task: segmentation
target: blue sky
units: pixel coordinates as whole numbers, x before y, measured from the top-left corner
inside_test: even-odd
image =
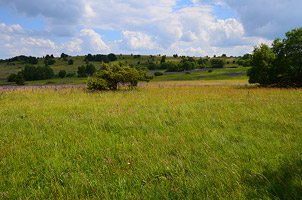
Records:
[[[180,55],[201,56],[207,56],[220,55],[224,53],[236,56],[251,52],[254,46],[263,43],[270,44],[275,37],[284,37],[284,33],[294,28],[301,27],[302,11],[302,0],[290,0],[286,1],[278,0],[243,0],[239,1],[231,0],[193,0],[189,1],[183,0],[113,0],[109,1],[101,0],[54,0],[50,2],[45,0],[0,0],[0,58],[6,58],[19,55],[27,55],[42,56],[46,54],[52,54],[59,56],[62,52],[72,55],[83,55],[88,53],[97,54],[118,53],[159,54],[172,55],[176,53]]]

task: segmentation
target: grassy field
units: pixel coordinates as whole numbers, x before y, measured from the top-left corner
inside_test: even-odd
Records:
[[[232,85],[245,84],[246,80],[241,80],[181,81],[155,82],[143,84],[136,90],[122,90],[115,92],[88,93],[80,86],[0,87],[0,199],[300,199],[302,195],[302,89],[264,89]]]

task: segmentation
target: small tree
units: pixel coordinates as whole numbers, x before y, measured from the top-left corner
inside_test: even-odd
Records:
[[[65,78],[66,75],[66,71],[64,70],[60,70],[58,74],[59,77],[61,78]]]
[[[71,58],[68,62],[68,65],[73,65],[74,62]]]
[[[11,74],[7,77],[7,81],[10,82],[16,82],[17,75],[13,73]]]
[[[128,84],[130,88],[136,87],[138,83],[138,81],[149,81],[154,77],[151,75],[147,75],[146,71],[138,70],[134,68],[126,67],[122,67],[118,65],[112,66],[114,67],[108,67],[110,66],[102,62],[102,65],[99,72],[96,73],[95,76],[88,79],[87,88],[87,89],[91,91],[98,90],[117,90],[119,84]]]
[[[79,77],[87,77],[86,68],[85,66],[81,66],[79,67],[78,68],[78,72],[77,70],[78,76]]]
[[[16,77],[16,84],[19,85],[25,85],[25,80],[23,75],[22,72],[19,72]]]
[[[214,58],[210,60],[211,64],[211,67],[214,68],[223,68],[224,66],[224,61],[222,59]]]

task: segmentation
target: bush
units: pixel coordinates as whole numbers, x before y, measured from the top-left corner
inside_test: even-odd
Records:
[[[190,74],[190,72],[186,72],[185,74]]]
[[[58,75],[60,78],[64,78],[66,75],[66,71],[64,70],[60,70],[58,74]]]
[[[77,75],[74,73],[67,73],[66,77],[75,77]]]
[[[211,64],[211,67],[214,68],[223,68],[224,66],[224,61],[222,59],[214,58],[210,60]]]
[[[126,67],[122,67],[118,65],[112,66],[114,67],[108,67],[110,66],[102,62],[102,65],[100,71],[96,73],[94,77],[93,78],[89,78],[87,84],[87,89],[91,91],[100,90],[117,90],[119,84],[128,84],[130,88],[136,87],[138,83],[138,81],[150,81],[153,77],[152,75],[148,75],[145,71],[140,70],[136,70],[135,68]]]
[[[11,74],[7,77],[7,81],[10,82],[16,82],[17,75],[13,73]]]
[[[209,73],[213,72],[213,69],[209,69],[208,71]]]
[[[68,62],[68,65],[73,65],[74,62],[71,58]]]
[[[154,76],[162,76],[164,74],[161,72],[156,72],[155,71]]]

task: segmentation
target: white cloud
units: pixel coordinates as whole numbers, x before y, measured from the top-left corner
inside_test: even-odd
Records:
[[[51,2],[44,0],[1,0],[0,6],[5,6],[23,16],[43,19],[47,24],[46,29],[39,32],[31,30],[25,30],[19,25],[10,25],[0,24],[0,48],[15,49],[23,50],[37,56],[45,52],[52,52],[56,54],[63,52],[78,54],[120,52],[135,52],[147,54],[183,54],[200,56],[224,53],[231,55],[241,55],[251,50],[253,46],[261,42],[270,43],[273,38],[280,35],[300,24],[302,5],[299,0],[282,1],[278,0],[257,0],[253,1],[243,0],[191,0],[191,6],[178,5],[179,0],[112,0],[108,1],[102,0],[55,0]],[[215,14],[217,8],[215,4],[231,9],[237,14],[238,18],[219,19]],[[96,30],[121,30],[121,37],[116,41],[106,41]]]
[[[95,30],[89,29],[82,29],[80,32],[80,36],[86,43],[84,44],[89,45],[89,46],[94,52],[103,53],[107,53],[110,51],[110,47],[106,45],[104,41],[102,40],[102,36],[94,31]]]
[[[144,34],[140,32],[127,31],[123,31],[122,33],[124,44],[127,47],[134,50],[143,49],[152,50],[157,48],[159,46],[154,42],[152,41],[151,37],[146,34]]]

